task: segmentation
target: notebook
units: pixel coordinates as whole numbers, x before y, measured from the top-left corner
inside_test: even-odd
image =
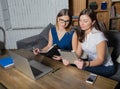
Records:
[[[51,58],[55,55],[60,56],[60,54],[58,50],[60,48],[55,44],[51,46],[48,50],[44,52],[45,51],[41,51],[40,54],[41,54],[50,58]]]
[[[0,66],[4,67],[2,68],[7,68],[13,65],[14,65],[13,59],[12,58],[8,56],[9,57],[0,58]]]
[[[28,61],[28,59],[14,52],[10,51],[9,50],[9,54],[13,59],[16,70],[17,69],[29,77],[35,80],[40,78],[41,77],[45,75],[54,69],[52,69],[52,68],[41,63],[34,60],[32,60]]]

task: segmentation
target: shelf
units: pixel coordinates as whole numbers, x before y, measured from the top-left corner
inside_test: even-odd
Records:
[[[111,17],[113,18],[109,18],[112,19],[120,19],[120,17]]]
[[[108,12],[109,10],[108,9],[104,10],[98,9],[94,11],[97,12]]]
[[[112,2],[120,2],[120,0],[112,0]]]
[[[120,0],[92,0],[87,0],[87,7],[89,7],[89,4],[92,2],[96,2],[98,6],[98,8],[94,11],[97,13],[97,17],[98,21],[100,21],[104,23],[107,29],[114,28],[119,29],[120,31]],[[107,9],[103,10],[101,9],[102,5],[102,2],[105,1],[107,4]],[[115,12],[112,12],[112,10],[113,8]],[[115,8],[112,7],[113,5],[114,7]]]

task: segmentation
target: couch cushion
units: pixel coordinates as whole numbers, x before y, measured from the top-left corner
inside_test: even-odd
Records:
[[[41,35],[39,41],[36,41],[34,44],[35,49],[36,48],[40,48],[41,49],[47,45],[48,43],[48,41],[43,37]]]
[[[48,42],[48,38],[49,30],[54,27],[54,25],[50,23],[47,25],[47,28],[46,26],[40,34],[40,36],[43,36]]]
[[[47,45],[48,41],[42,36],[38,35],[35,35],[27,38],[21,39],[23,40],[19,40],[15,43],[17,43],[17,48],[19,49],[23,48],[22,49],[32,50],[33,46],[34,47],[42,48]]]
[[[54,25],[50,23],[50,24],[47,25],[47,27],[45,27],[41,33],[37,35],[31,36],[32,37],[25,38],[21,40],[17,41],[17,48],[19,49],[24,48],[22,49],[32,50],[33,47],[40,48],[40,49],[47,45],[48,41],[48,35],[49,31],[53,26],[54,28]]]

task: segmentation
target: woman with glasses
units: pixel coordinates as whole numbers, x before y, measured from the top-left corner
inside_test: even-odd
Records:
[[[114,66],[110,55],[108,51],[107,42],[107,40],[103,33],[103,32],[100,31],[100,29],[97,24],[96,13],[92,10],[88,8],[89,9],[85,9],[80,13],[79,18],[79,28],[80,28],[78,32],[78,39],[79,39],[78,43],[78,47],[76,51],[77,55],[80,57],[82,53],[82,51],[83,51],[88,54],[88,61],[84,61],[80,59],[79,60],[75,60],[74,63],[79,69],[83,69],[106,77],[110,77],[114,72]]]
[[[70,13],[68,9],[61,9],[56,18],[56,26],[49,31],[49,34],[48,45],[42,49],[40,50],[38,48],[36,52],[36,50],[33,50],[34,54],[38,55],[37,54],[42,50],[43,51],[48,50],[53,44],[57,44],[57,45],[60,49],[67,50],[76,50],[77,46],[77,35],[75,31],[71,29],[71,23],[72,19]],[[53,59],[58,60],[62,59],[61,58],[60,56],[55,55],[54,54]]]

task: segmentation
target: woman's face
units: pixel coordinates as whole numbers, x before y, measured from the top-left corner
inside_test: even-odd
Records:
[[[80,26],[82,30],[88,30],[92,28],[93,23],[91,19],[88,15],[81,15],[79,21],[79,26]]]
[[[70,20],[69,16],[65,15],[67,16],[64,16],[58,17],[58,27],[61,29],[65,29],[69,24]]]

